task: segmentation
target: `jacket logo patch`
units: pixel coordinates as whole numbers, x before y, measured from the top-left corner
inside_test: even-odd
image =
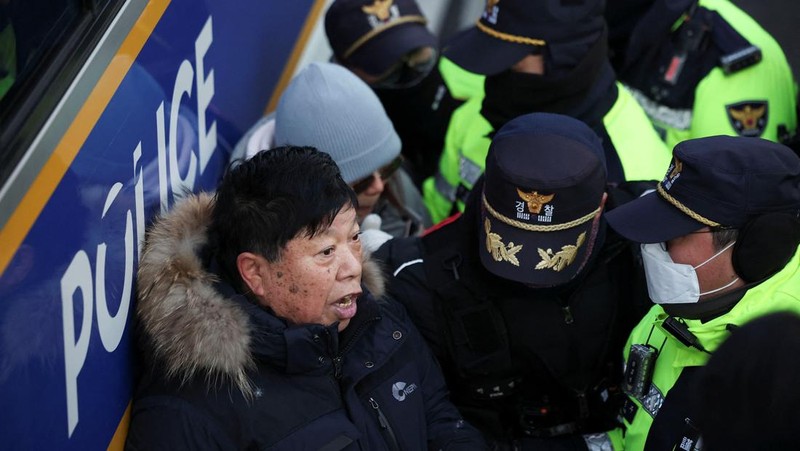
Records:
[[[762,135],[767,124],[768,118],[768,101],[747,101],[725,106],[732,127],[736,130],[738,135],[748,137],[758,137]]]
[[[555,253],[549,248],[546,250],[538,247],[538,253],[542,259],[535,267],[535,269],[551,269],[557,272],[559,272],[574,262],[578,250],[585,240],[586,232],[582,232],[577,238],[577,241],[575,245],[568,245],[562,246],[561,250]]]
[[[372,5],[368,5],[362,6],[362,11],[367,14],[367,18],[372,28],[378,27],[400,16],[399,10],[397,6],[393,4],[393,0],[375,0]]]
[[[395,399],[402,402],[406,399],[406,396],[411,394],[417,389],[417,385],[412,383],[407,385],[405,382],[397,382],[392,385],[392,394]]]
[[[506,261],[515,266],[521,266],[516,255],[523,247],[523,245],[515,245],[511,241],[507,246],[503,243],[501,235],[491,232],[491,223],[487,217],[484,222],[486,237],[486,246],[487,250],[495,261]]]

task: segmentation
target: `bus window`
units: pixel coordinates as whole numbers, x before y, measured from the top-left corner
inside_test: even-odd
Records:
[[[64,37],[76,29],[82,12],[80,0],[41,0],[37,1],[19,0],[0,0],[0,54],[0,95],[5,95],[12,86],[22,84],[33,76],[40,64],[46,64],[48,56],[64,42]]]
[[[4,183],[58,103],[124,2],[120,0],[0,0],[0,183]]]

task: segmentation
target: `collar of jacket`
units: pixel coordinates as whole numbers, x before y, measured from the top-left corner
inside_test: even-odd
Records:
[[[164,362],[168,375],[184,379],[203,373],[210,381],[220,377],[229,378],[246,396],[253,390],[246,372],[255,367],[257,359],[284,363],[286,371],[303,372],[311,364],[289,357],[308,355],[306,351],[295,354],[297,347],[321,348],[327,355],[338,348],[338,335],[334,327],[318,325],[291,327],[265,309],[248,301],[221,282],[218,276],[205,267],[199,253],[208,242],[207,232],[213,206],[211,195],[204,193],[190,196],[178,202],[171,211],[158,219],[148,233],[138,270],[137,293],[137,315],[151,345],[155,357]],[[377,264],[365,253],[363,258],[362,285],[378,299],[385,291],[385,281]],[[367,296],[366,308],[375,302]],[[332,338],[319,340],[324,335]]]
[[[728,338],[731,327],[738,327],[760,316],[779,311],[790,311],[800,314],[800,247],[790,262],[780,271],[763,282],[748,289],[740,301],[727,313],[705,322],[695,319],[683,319],[690,331],[695,335],[706,350],[712,353]],[[679,348],[672,366],[681,367],[704,365],[708,359],[709,355],[699,350],[678,344]],[[660,305],[656,305],[651,312],[654,323],[659,324],[668,316]]]

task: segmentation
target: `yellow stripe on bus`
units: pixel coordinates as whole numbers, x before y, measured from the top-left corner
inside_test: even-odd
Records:
[[[0,275],[2,275],[19,247],[70,166],[147,40],[150,36],[169,4],[171,0],[154,0],[149,2],[103,74],[60,141],[25,195],[10,217],[6,225],[0,232]]]
[[[123,450],[129,427],[132,407],[132,402],[129,402],[122,419],[118,426],[112,439],[107,449],[110,451]]]
[[[312,8],[307,17],[299,37],[295,43],[293,50],[269,101],[265,113],[265,115],[275,110],[281,95],[292,78],[299,60],[306,47],[306,45],[315,26],[326,2],[325,0],[316,0]]]

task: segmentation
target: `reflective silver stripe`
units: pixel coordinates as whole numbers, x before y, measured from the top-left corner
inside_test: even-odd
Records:
[[[673,109],[652,100],[643,93],[629,86],[625,85],[628,90],[645,111],[648,117],[654,121],[679,130],[688,130],[691,125],[693,115],[691,109]]]
[[[455,202],[456,198],[457,187],[451,185],[444,177],[440,172],[437,172],[434,179],[434,186],[437,192],[439,192],[443,197],[451,202]]]
[[[459,161],[459,175],[462,181],[470,186],[474,186],[478,179],[483,173],[483,169],[472,161],[462,155]]]
[[[423,259],[416,259],[414,260],[408,261],[402,264],[393,272],[393,276],[397,276],[400,272],[406,268],[406,267],[421,263],[425,262],[424,261]]]
[[[583,438],[589,451],[613,451],[613,445],[611,441],[609,436],[605,433],[598,433],[594,434],[589,434],[583,435]]]
[[[643,397],[638,400],[641,402],[643,408],[653,417],[655,417],[660,409],[664,401],[664,397],[663,395],[654,384],[651,383],[647,394]]]
[[[483,172],[482,168],[467,158],[462,155],[459,159],[459,177],[466,189],[466,185],[473,186],[477,181]],[[436,190],[446,199],[452,203],[457,200],[458,186],[452,186],[441,173],[437,172],[434,179],[434,185]]]

